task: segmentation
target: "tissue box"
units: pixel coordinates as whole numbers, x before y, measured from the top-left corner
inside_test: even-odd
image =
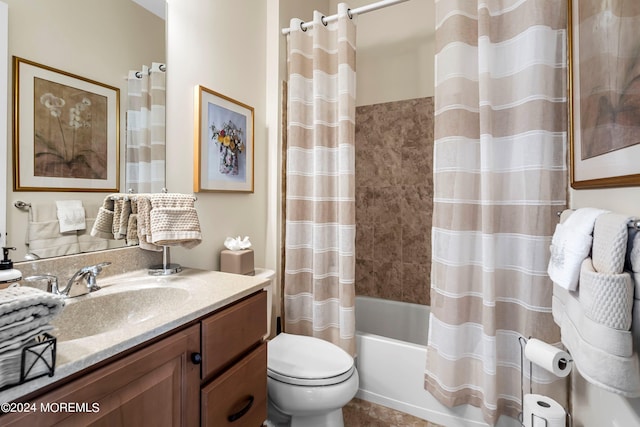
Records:
[[[254,251],[250,248],[245,250],[240,250],[236,251],[228,250],[222,250],[220,256],[220,269],[222,272],[226,272],[247,275],[254,275]]]

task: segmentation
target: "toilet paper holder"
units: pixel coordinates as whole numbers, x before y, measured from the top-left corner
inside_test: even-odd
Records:
[[[520,373],[521,385],[520,389],[521,395],[521,406],[524,406],[524,383],[525,347],[528,341],[528,340],[521,336],[518,338],[520,345]],[[533,363],[529,360],[529,394],[533,394]],[[544,422],[544,426],[548,427],[547,419],[532,414],[531,425],[533,427],[535,418],[538,418]],[[518,420],[521,426],[526,427],[524,423],[524,407],[523,410],[519,413]],[[566,414],[568,419],[568,427],[573,427],[573,422],[571,414],[566,410]],[[574,361],[571,359],[566,361],[568,364]],[[529,337],[530,340],[533,337]]]

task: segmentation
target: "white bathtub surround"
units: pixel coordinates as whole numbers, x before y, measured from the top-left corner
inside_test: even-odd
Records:
[[[338,345],[353,355],[355,351],[355,322],[353,309],[355,264],[355,188],[354,184],[355,158],[354,148],[355,132],[355,21],[347,17],[347,4],[341,3],[338,7],[338,21],[323,25],[321,13],[315,11],[313,26],[305,31],[301,29],[302,20],[292,19],[288,40],[289,83],[288,90],[288,140],[286,174],[286,220],[284,294],[284,328],[286,332],[322,338]],[[313,57],[313,69],[308,68]]]
[[[487,423],[494,424],[502,414],[515,418],[521,410],[519,337],[535,337],[552,344],[559,343],[559,331],[551,316],[551,282],[546,274],[552,233],[557,221],[556,213],[566,205],[565,122],[566,100],[564,78],[566,71],[566,4],[560,0],[525,0],[505,6],[478,0],[464,3],[436,2],[436,79],[434,182],[434,210],[432,236],[431,313],[424,385],[443,405],[454,406],[467,403],[480,407]],[[567,407],[562,384],[534,373],[534,392],[548,395]]]

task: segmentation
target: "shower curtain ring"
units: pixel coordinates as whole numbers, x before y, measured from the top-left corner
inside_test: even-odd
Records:
[[[348,15],[349,19],[353,19],[353,14],[352,16],[351,10],[349,7],[347,10],[347,17]]]
[[[326,16],[322,16],[321,18],[321,22],[325,27],[329,24],[328,23],[326,20]]]
[[[303,32],[306,32],[307,30],[308,29],[304,27],[304,22],[300,22],[300,27]]]

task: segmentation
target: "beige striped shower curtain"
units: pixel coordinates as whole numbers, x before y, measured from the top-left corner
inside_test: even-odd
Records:
[[[431,314],[424,387],[445,405],[452,406],[468,403],[481,408],[485,420],[493,425],[500,415],[519,416],[521,395],[519,337],[535,337],[554,344],[559,342],[559,330],[552,320],[551,307],[552,284],[547,274],[551,236],[558,219],[557,214],[566,205],[566,0],[442,0],[436,2],[436,55],[434,201],[432,240]],[[566,407],[564,382],[534,366],[532,392],[550,395]],[[526,365],[524,387],[529,392],[529,369]]]
[[[127,123],[125,191],[132,190],[136,193],[160,192],[165,185],[165,97],[166,91],[165,64],[153,63],[151,67],[143,66],[141,71],[129,70],[128,81],[127,106]]]
[[[355,354],[354,282],[355,270],[355,156],[354,151],[355,127],[355,24],[347,15],[347,5],[342,3],[338,7],[338,21],[323,26],[321,13],[315,12],[313,27],[303,31],[300,26],[302,21],[295,19],[291,21],[291,31],[288,37],[288,63],[289,67],[286,186],[284,301],[284,332],[318,337],[337,344],[351,354]]]

